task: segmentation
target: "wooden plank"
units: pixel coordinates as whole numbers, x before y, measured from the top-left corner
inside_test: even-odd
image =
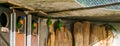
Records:
[[[11,1],[8,1],[6,2],[14,6],[22,7],[29,10],[33,10],[32,11],[36,9],[26,6],[25,6],[21,4],[16,3]]]
[[[113,41],[114,37],[114,35],[112,31],[112,29],[107,29],[108,33],[107,31],[107,41],[106,39],[107,45],[105,46],[110,46]]]
[[[0,46],[8,46],[2,39],[0,36]]]
[[[25,35],[24,34],[20,34],[17,32],[16,31],[16,35],[15,39],[16,37],[15,42],[16,42],[15,46],[24,46],[25,42],[24,43],[25,39]]]
[[[38,35],[33,36],[35,35],[31,35],[31,46],[38,46]]]
[[[101,32],[102,37],[101,35],[102,39],[101,38],[102,44],[99,44],[103,46],[107,46],[106,43],[107,45],[107,40],[106,42],[107,37],[106,30],[105,31],[105,26],[101,26],[102,31],[101,29],[102,34]]]
[[[103,36],[104,38],[103,34],[103,30],[102,26],[98,25],[97,26],[97,33],[96,31],[98,39],[98,40],[95,45],[96,46],[103,46],[104,45],[103,42]]]
[[[64,40],[63,40],[65,36],[64,35],[64,27],[60,27],[62,28],[59,30],[57,28],[55,35],[55,46],[64,46],[63,43]]]
[[[39,36],[40,40],[40,46],[46,46],[47,41],[48,37],[47,39],[48,35],[48,31],[47,28],[48,30],[46,22],[47,19],[41,19],[40,23],[41,22],[40,34],[40,38]]]
[[[90,38],[91,36],[90,40],[91,46],[93,45],[96,46],[106,46],[106,41],[107,37],[105,29],[105,26],[102,26],[100,25],[95,24],[91,26],[93,27],[90,29],[92,29],[91,32]]]
[[[95,44],[99,41],[98,38],[98,25],[94,24],[91,25],[90,38],[90,46],[94,45]]]
[[[83,24],[79,22],[76,22],[74,25],[74,36],[75,46],[83,46]]]
[[[90,22],[86,21],[84,22],[83,23],[83,38],[84,36],[83,41],[83,46],[89,46],[89,42],[90,32]]]
[[[69,26],[65,26],[64,29],[65,29],[65,33],[64,36],[65,34],[64,42],[64,46],[72,46],[73,45],[72,42],[73,42],[72,39],[72,35],[69,28],[67,27]]]
[[[0,41],[1,40],[7,45],[5,46],[10,46],[10,33],[8,32],[9,33],[4,33],[0,31],[0,39],[1,37]]]
[[[48,28],[49,33],[48,36],[47,46],[56,46],[54,45],[55,43],[55,34],[54,29],[52,23],[49,28],[48,26],[49,30]]]

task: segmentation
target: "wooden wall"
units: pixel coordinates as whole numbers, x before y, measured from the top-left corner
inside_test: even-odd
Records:
[[[108,43],[105,42],[109,42],[106,40],[108,40],[106,36],[108,35],[108,34],[105,29],[105,28],[106,27],[101,24],[95,24],[88,22],[76,22],[66,21],[68,20],[64,21],[63,20],[64,26],[62,26],[60,30],[57,29],[56,31],[54,27],[55,26],[57,25],[54,25],[54,22],[57,20],[52,20],[52,26],[53,26],[51,30],[54,32],[54,36],[55,38],[52,40],[51,41],[55,40],[53,41],[56,43],[52,43],[55,45],[53,46],[59,46],[57,45],[64,46],[80,46],[78,45],[85,46],[91,46],[96,44],[97,45],[105,46],[109,46]],[[50,36],[49,31],[46,23],[47,19],[41,19],[40,22],[40,29],[39,34],[40,32],[39,37],[40,35],[39,40],[39,45],[42,46],[47,46],[48,44],[47,45],[49,37],[54,37],[52,36]],[[0,32],[0,33],[9,44],[10,44],[10,33],[4,33]],[[2,7],[1,7],[0,11],[4,11],[8,13],[10,16],[10,10],[6,8]],[[7,46],[3,40],[1,36],[0,39],[0,46]],[[17,11],[18,14],[16,15],[25,15],[23,12],[19,11]],[[23,36],[17,37],[18,39],[22,37],[23,37],[24,34],[21,35]],[[17,44],[15,45],[19,45],[19,43],[19,41],[16,41]],[[17,34],[16,36],[18,36]],[[23,46],[22,44],[21,46]],[[51,44],[50,46],[52,46]],[[10,21],[10,18],[9,19]]]
[[[8,45],[4,42],[6,41],[9,45],[10,41],[10,32],[6,33],[1,32],[1,24],[0,27],[0,37],[1,35],[0,40],[0,46],[6,46]],[[4,12],[6,12],[6,14],[10,17],[10,13],[10,9],[4,7],[0,7],[0,14]],[[10,18],[9,18],[8,19],[10,24]],[[11,25],[8,25],[8,29],[10,26]],[[3,37],[5,40],[5,41],[2,39]]]

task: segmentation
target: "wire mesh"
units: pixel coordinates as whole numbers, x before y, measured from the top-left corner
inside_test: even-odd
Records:
[[[87,7],[95,6],[108,4],[120,2],[120,0],[77,0],[80,4],[85,6],[86,7]],[[120,9],[120,6],[118,5],[116,6],[105,7],[107,8],[105,9],[112,9],[116,10]]]

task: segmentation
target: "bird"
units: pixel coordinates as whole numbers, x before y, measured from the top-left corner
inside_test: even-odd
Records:
[[[33,20],[32,23],[32,34],[35,35],[37,34],[37,30],[38,24],[38,20]]]
[[[104,27],[106,27],[113,30],[114,31],[118,30],[111,24],[102,24],[106,26]]]
[[[49,31],[50,26],[52,23],[51,17],[48,17],[46,24],[47,24],[48,29]]]
[[[18,20],[17,25],[18,29],[18,33],[22,33],[23,29],[24,21],[25,16],[22,16],[18,17],[18,18],[17,22]]]
[[[59,20],[58,18],[57,23],[58,21],[57,25],[56,25],[58,30],[60,30],[60,29],[63,25],[63,21],[62,23],[60,18]]]

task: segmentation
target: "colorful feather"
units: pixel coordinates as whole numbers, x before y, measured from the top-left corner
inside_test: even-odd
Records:
[[[56,26],[57,26],[57,30],[58,28],[60,31],[60,29],[63,25],[63,21],[62,23],[60,19],[57,20],[58,22]]]
[[[20,18],[18,18],[18,22],[17,23],[18,29],[21,28],[21,27],[24,23],[24,17],[26,16],[20,16]]]
[[[49,17],[46,24],[47,24],[48,27],[52,24],[51,17]]]

